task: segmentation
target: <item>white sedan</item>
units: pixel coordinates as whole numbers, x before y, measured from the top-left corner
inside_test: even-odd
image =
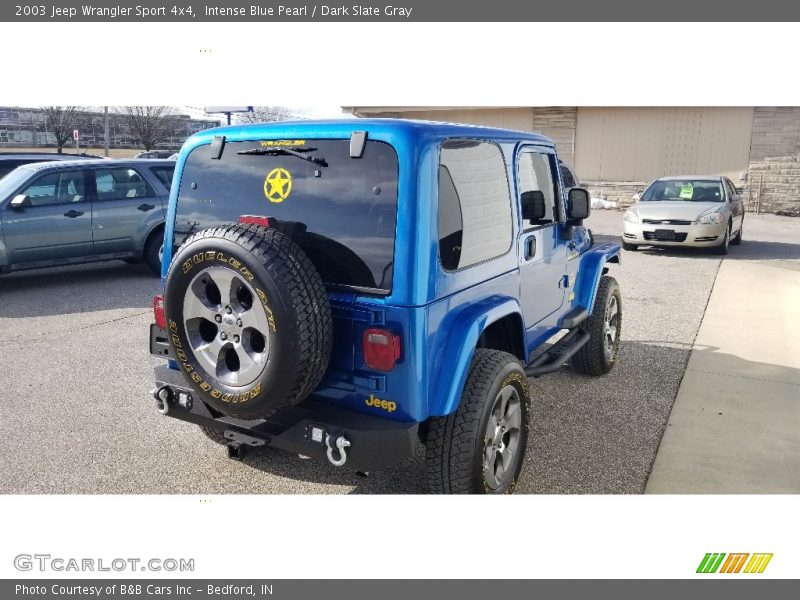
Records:
[[[727,255],[729,244],[741,244],[744,213],[742,197],[727,177],[721,176],[691,176],[687,177],[664,177],[653,181],[624,215],[623,236],[623,249],[634,250],[639,246],[677,246],[712,247],[718,253]]]

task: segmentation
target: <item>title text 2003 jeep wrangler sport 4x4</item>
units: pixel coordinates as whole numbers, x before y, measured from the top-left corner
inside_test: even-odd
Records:
[[[164,250],[164,294],[153,301],[157,323],[151,327],[151,352],[170,359],[156,370],[156,401],[161,413],[198,425],[236,457],[247,447],[269,445],[368,472],[410,456],[419,440],[425,444],[429,489],[441,493],[508,493],[515,487],[527,443],[530,396],[527,379],[556,370],[569,361],[580,372],[601,376],[614,366],[619,346],[622,309],[619,286],[606,272],[608,262],[619,262],[619,246],[595,243],[581,222],[589,215],[589,194],[579,187],[564,191],[553,142],[535,134],[478,127],[394,120],[352,120],[266,124],[216,129],[192,136],[180,152],[168,210]],[[565,334],[552,345],[545,344],[559,332]]]

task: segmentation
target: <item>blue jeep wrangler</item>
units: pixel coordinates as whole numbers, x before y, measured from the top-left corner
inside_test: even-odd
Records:
[[[156,370],[155,402],[163,414],[196,424],[237,458],[249,447],[268,445],[362,471],[378,469],[412,455],[419,441],[425,445],[429,489],[437,493],[510,493],[516,485],[527,444],[530,395],[528,380],[570,364],[579,372],[600,376],[612,368],[618,356],[622,310],[619,286],[607,273],[609,262],[619,262],[619,246],[595,243],[583,223],[591,210],[586,189],[564,189],[553,142],[532,133],[458,125],[383,119],[275,123],[213,129],[190,137],[180,153],[168,209],[163,260],[163,295],[154,298],[155,325],[151,326],[150,352],[170,359]]]

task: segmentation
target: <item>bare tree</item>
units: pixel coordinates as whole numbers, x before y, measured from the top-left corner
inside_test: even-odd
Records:
[[[132,138],[147,151],[151,150],[159,143],[169,141],[175,134],[177,120],[172,107],[164,106],[123,106],[116,109],[127,125]]]
[[[85,113],[82,107],[76,106],[42,106],[41,109],[44,115],[44,131],[53,135],[57,145],[57,152],[61,154],[64,146],[72,137],[74,129],[80,129]]]
[[[252,112],[240,113],[236,116],[238,123],[257,123],[288,120],[294,117],[288,107],[282,106],[254,106]]]

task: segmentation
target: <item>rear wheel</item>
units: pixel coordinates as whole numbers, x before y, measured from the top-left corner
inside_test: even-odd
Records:
[[[163,228],[150,235],[145,246],[144,255],[144,260],[148,266],[156,275],[160,276],[162,263],[163,251],[164,231]]]
[[[588,317],[582,327],[590,336],[590,340],[571,358],[571,365],[576,371],[594,376],[606,374],[612,369],[618,357],[622,319],[622,305],[620,288],[615,279],[609,276],[603,276],[599,285],[592,314]]]
[[[521,364],[515,356],[498,350],[476,349],[458,409],[448,416],[431,419],[428,423],[426,442],[427,487],[431,493],[469,493],[504,494],[512,492],[517,482],[526,448],[528,435],[529,391],[526,377]]]
[[[304,399],[320,382],[328,366],[332,342],[332,321],[329,303],[322,280],[305,254],[289,237],[274,229],[235,224],[213,228],[196,233],[184,241],[171,264],[165,288],[165,311],[173,354],[196,393],[208,405],[223,414],[245,419],[265,418]]]

